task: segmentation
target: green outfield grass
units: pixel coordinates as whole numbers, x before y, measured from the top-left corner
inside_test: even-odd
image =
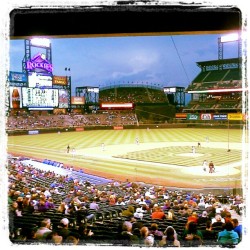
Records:
[[[181,186],[211,186],[218,185],[218,178],[222,178],[224,170],[219,171],[215,181],[210,176],[205,176],[207,182],[203,184],[201,180],[204,176],[198,178],[196,177],[204,174],[200,172],[202,162],[205,158],[208,161],[212,160],[219,169],[224,166],[226,170],[224,175],[228,176],[227,180],[220,184],[225,186],[241,182],[240,179],[241,174],[240,170],[241,166],[242,148],[242,131],[233,129],[228,130],[218,129],[157,129],[103,130],[55,133],[34,135],[8,136],[8,152],[40,159],[50,159],[72,165],[78,168],[83,168],[88,172],[120,180],[147,181],[153,183],[159,183],[168,185]],[[76,157],[66,153],[67,144],[76,149]],[[197,146],[198,141],[201,143],[201,148],[197,148],[195,157],[192,155],[191,146]],[[235,165],[235,169],[240,171],[231,173],[229,178],[229,164]],[[135,141],[136,136],[139,138],[140,144],[136,146]],[[101,147],[102,142],[106,144],[104,152]],[[193,176],[193,172],[197,172],[197,176]],[[192,167],[197,167],[197,169],[192,169]],[[205,141],[208,137],[209,142]],[[226,151],[230,148],[230,152]],[[190,168],[190,172],[186,171]]]

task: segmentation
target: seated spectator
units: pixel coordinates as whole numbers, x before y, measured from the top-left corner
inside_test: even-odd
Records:
[[[179,211],[180,207],[178,201],[179,200],[174,200],[173,203],[172,209]]]
[[[138,207],[140,208],[136,208],[136,212],[133,214],[134,218],[142,220],[140,219],[142,219],[144,214],[143,213],[143,212],[142,208]]]
[[[64,214],[65,214],[66,208],[66,203],[65,202],[61,202],[57,209],[57,212]]]
[[[208,211],[208,216],[211,221],[214,217],[215,219],[216,213],[216,208],[214,206],[210,207],[211,209],[211,211],[208,209],[205,210]]]
[[[132,195],[129,199],[130,200],[125,201],[125,203],[129,205],[132,204],[136,204],[136,201]]]
[[[39,244],[39,240],[36,238],[36,234],[37,228],[35,227],[29,227],[31,228],[26,228],[23,232],[24,240],[26,244]]]
[[[192,222],[190,221],[197,223],[198,223],[198,216],[196,212],[192,212],[192,214],[187,218],[187,222]]]
[[[80,223],[82,220],[86,222],[90,222],[92,225],[95,220],[95,214],[90,211],[84,206],[83,206],[78,209],[78,210],[74,212],[74,215],[76,215],[77,222]]]
[[[231,221],[232,221],[231,213],[229,211],[225,213],[225,217],[224,218],[225,223]]]
[[[218,242],[223,246],[228,246],[237,245],[239,242],[239,237],[238,233],[234,231],[234,227],[232,222],[230,220],[223,225],[223,229],[225,230],[219,232],[218,235]]]
[[[228,208],[226,207],[228,206],[224,206],[219,209],[216,209],[217,213],[221,214],[222,218],[224,218],[227,212],[229,212]]]
[[[203,238],[203,240],[207,242],[209,246],[209,243],[214,242],[216,240],[216,236],[217,236],[215,231],[212,228],[212,224],[210,220],[207,220],[206,223],[206,227],[203,231],[202,229],[201,231]]]
[[[80,225],[78,229],[78,232],[80,236],[80,240],[84,242],[89,242],[89,241],[94,234],[94,233],[85,223],[81,223],[78,225]]]
[[[140,229],[140,231],[142,238],[142,245],[145,246],[150,247],[154,246],[155,240],[154,241],[154,236],[150,234],[148,227],[144,226]]]
[[[36,204],[37,208],[37,211],[42,213],[47,211],[49,209],[47,205],[46,206],[46,201],[44,199],[40,199],[38,203]]]
[[[150,211],[149,206],[148,206],[145,204],[143,204],[141,208],[142,212],[146,214],[146,213],[150,213]],[[152,206],[152,204],[149,205]]]
[[[54,209],[55,207],[54,201],[53,201],[52,197],[49,197],[46,202],[45,205],[45,207],[46,205],[48,209]]]
[[[168,210],[170,209],[171,205],[169,200],[166,200],[162,208],[163,211]]]
[[[163,232],[158,230],[158,224],[156,223],[152,223],[150,227],[150,229],[149,233],[157,237],[162,237],[164,235]]]
[[[145,201],[146,205],[148,205],[149,206],[152,202],[151,198],[149,196],[145,196]]]
[[[68,227],[69,227],[69,220],[67,218],[63,218],[63,220],[62,218],[60,222],[59,229],[57,231],[58,235],[63,237],[63,242],[65,241],[68,236],[69,236],[71,232]]]
[[[132,223],[127,221],[125,221],[122,225],[122,231],[118,237],[119,243],[120,244],[123,246],[128,246],[137,245],[139,244],[139,240],[138,236],[134,235],[132,232]]]
[[[203,211],[201,216],[199,217],[198,218],[198,222],[197,220],[198,225],[205,225],[206,223],[209,219],[206,211]]]
[[[134,207],[130,205],[129,204],[128,208],[122,211],[122,216],[130,217],[134,216]]]
[[[158,246],[163,247],[180,247],[180,241],[179,241],[175,230],[172,226],[168,226],[164,232],[164,234],[162,238],[163,239],[159,241]]]
[[[62,244],[63,238],[61,235],[60,237],[56,231],[53,231],[47,235],[45,239],[47,243],[49,243],[53,244],[58,245]]]
[[[166,219],[169,220],[176,220],[177,218],[175,215],[174,210],[172,209],[170,209],[167,213]]]
[[[90,204],[89,207],[90,209],[99,210],[100,208],[96,201],[95,197]]]
[[[45,240],[49,233],[50,234],[52,232],[51,227],[51,220],[49,218],[47,218],[43,220],[42,219],[41,226],[37,229],[35,237],[37,240]]]
[[[116,203],[116,205],[126,205],[124,202],[122,197],[118,198],[118,199]]]
[[[163,212],[161,208],[157,206],[156,208],[155,206],[155,210],[152,212],[151,217],[153,219],[165,219],[166,217],[165,213]]]
[[[239,239],[241,242],[242,236],[242,225],[240,225],[238,220],[239,219],[235,218],[233,219],[232,220],[232,221],[234,228],[233,230],[238,233]]]
[[[214,219],[213,217],[211,221],[212,221],[212,227],[215,227],[222,226],[222,225],[225,221],[221,216],[220,214],[217,214]]]
[[[203,236],[201,231],[197,229],[197,223],[193,222],[195,221],[190,221],[189,223],[188,221],[182,235],[182,238],[185,242],[185,246],[201,246],[202,244],[202,242]]]
[[[197,205],[199,209],[205,209],[205,202],[204,198],[201,198]]]
[[[23,202],[24,198],[22,196],[19,196],[16,200],[16,201],[18,205],[18,208],[21,212],[23,209]],[[21,195],[21,193],[19,194]]]
[[[22,209],[21,211],[18,207],[18,204],[15,200],[11,205],[10,210],[9,210],[11,215],[15,218],[17,216],[22,216]]]
[[[64,242],[65,244],[70,245],[78,245],[80,238],[79,234],[77,233],[75,233],[71,232],[66,238]]]
[[[109,205],[111,205],[111,206],[116,204],[116,199],[115,195],[110,195],[109,200]]]

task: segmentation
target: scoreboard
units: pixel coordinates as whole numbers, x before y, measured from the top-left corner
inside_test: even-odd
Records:
[[[23,87],[22,90],[22,105],[23,107],[32,108],[42,108],[46,109],[47,108],[51,108],[58,107],[58,99],[59,101],[58,93],[58,89],[51,89],[33,88],[29,88]]]

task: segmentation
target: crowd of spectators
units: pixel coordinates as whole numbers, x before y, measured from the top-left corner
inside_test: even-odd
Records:
[[[101,125],[104,126],[129,125],[135,125],[137,121],[136,114],[132,111],[101,111],[94,114],[67,114],[63,115],[45,114],[40,115],[36,114],[29,114],[25,112],[23,114],[15,115],[10,115],[7,120],[6,129],[9,130],[22,130],[42,128],[65,128],[72,127],[95,126]]]
[[[67,175],[54,174],[52,165],[50,171],[42,171],[31,165],[24,165],[21,158],[8,157],[8,196],[9,218],[9,239],[15,244],[25,244],[52,243],[58,245],[75,245],[88,244],[130,246],[151,246],[164,247],[168,246],[183,247],[221,245],[219,246],[234,246],[240,243],[243,237],[242,218],[241,212],[245,203],[240,195],[230,195],[222,200],[210,192],[206,193],[193,192],[146,184],[126,182],[122,183],[114,180],[106,184],[96,185],[88,181],[82,181],[75,174],[72,178],[70,169]]]
[[[128,103],[126,102],[135,103],[164,103],[168,102],[168,100],[163,90],[150,88],[146,87],[117,87],[119,88],[114,88],[101,91],[100,92],[99,101],[100,103],[104,102],[121,103]]]

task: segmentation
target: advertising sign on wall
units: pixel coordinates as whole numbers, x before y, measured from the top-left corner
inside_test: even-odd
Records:
[[[63,89],[59,89],[59,106],[57,107],[62,108],[68,108],[69,106],[69,95],[68,90]]]
[[[227,120],[228,118],[227,114],[213,114],[213,120]]]
[[[200,115],[202,121],[203,120],[211,120],[212,118],[212,114],[206,113]]]
[[[242,120],[243,118],[243,117],[242,113],[228,113],[228,120]]]
[[[175,116],[176,119],[186,119],[187,118],[187,114],[185,113],[176,113]]]
[[[67,79],[67,77],[65,76],[53,76],[53,80],[52,81],[53,85],[61,85],[66,86],[68,82]]]
[[[9,97],[10,103],[10,108],[17,109],[22,108],[22,95],[21,88],[19,87],[9,87],[10,95],[10,99]]]
[[[53,114],[57,115],[66,114],[67,114],[67,110],[62,108],[58,109],[60,108],[54,108],[53,110]]]
[[[71,99],[71,104],[76,105],[84,105],[85,103],[85,98],[84,97],[80,97],[72,96]]]
[[[187,114],[187,120],[199,120],[199,115],[197,114]]]
[[[16,72],[10,71],[9,74],[9,81],[14,82],[27,82],[27,77],[25,73],[20,72]]]

